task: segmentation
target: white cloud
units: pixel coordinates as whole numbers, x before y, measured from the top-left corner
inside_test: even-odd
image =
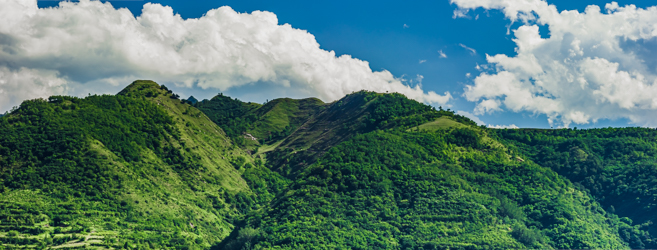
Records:
[[[506,125],[492,125],[491,124],[487,125],[488,128],[497,129],[518,129],[519,127],[514,124]]]
[[[336,56],[335,52],[322,50],[312,34],[279,22],[275,14],[268,12],[237,13],[229,7],[214,8],[198,19],[183,19],[169,7],[148,3],[144,5],[141,16],[135,18],[127,9],[115,9],[111,4],[98,1],[63,2],[56,8],[39,9],[35,0],[0,0],[0,72],[18,74],[14,79],[41,79],[27,84],[9,81],[13,78],[2,78],[8,82],[0,85],[1,94],[18,96],[9,101],[1,96],[0,110],[7,109],[21,98],[44,97],[53,93],[86,94],[85,90],[122,86],[136,79],[151,79],[163,83],[196,88],[225,90],[230,88],[252,84],[274,86],[307,96],[316,96],[326,101],[333,101],[349,93],[363,89],[380,92],[399,92],[419,101],[444,105],[452,96],[448,93],[424,92],[420,86],[410,87],[387,71],[372,71],[367,61],[356,59],[348,55]]]
[[[466,9],[458,9],[454,10],[452,18],[454,19],[459,18],[466,18],[468,10]]]
[[[438,51],[440,58],[447,58],[447,55],[441,50]]]
[[[424,63],[428,61],[426,60],[419,60],[419,64],[423,64]]]
[[[58,77],[56,71],[40,70],[36,70],[24,68],[20,68],[16,70],[12,70],[6,67],[0,67],[0,106],[6,110],[21,103],[24,100],[32,99],[54,95],[61,94],[66,92],[66,81]]]
[[[403,24],[403,28],[405,29],[411,27],[409,25],[405,24]]]
[[[458,45],[465,49],[469,51],[471,55],[475,55],[476,54],[476,50],[465,45],[461,43]]]
[[[455,113],[457,114],[466,117],[470,119],[476,123],[476,124],[481,125],[485,125],[486,123],[484,122],[478,117],[476,115],[466,111],[462,111],[460,110]]]
[[[604,14],[597,5],[588,6],[585,12],[571,11],[558,12],[556,7],[541,0],[451,0],[463,13],[476,8],[499,9],[512,21],[524,24],[514,31],[517,56],[499,55],[487,56],[487,60],[492,71],[484,71],[474,80],[474,84],[466,87],[464,95],[469,101],[477,102],[476,114],[494,112],[502,110],[525,111],[547,115],[549,123],[568,127],[572,123],[585,124],[604,119],[626,118],[638,125],[657,126],[657,20],[657,7],[642,9],[632,5],[621,7],[616,3],[606,4]],[[549,38],[540,37],[538,25],[545,25],[549,30]]]

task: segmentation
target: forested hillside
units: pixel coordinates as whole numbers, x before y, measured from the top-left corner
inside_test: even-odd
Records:
[[[623,229],[621,236],[636,249],[657,248],[657,244],[650,236],[657,236],[657,226],[652,223],[657,220],[657,140],[657,130],[646,128],[604,128],[583,130],[572,129],[544,130],[525,129],[496,131],[498,135],[514,148],[540,165],[550,168],[571,181],[576,185],[588,191],[607,211],[633,227]]]
[[[605,213],[602,207],[581,190],[551,170],[523,160],[487,136],[486,131],[471,127],[463,129],[406,132],[401,130],[377,131],[356,136],[334,147],[317,162],[304,170],[289,187],[274,200],[269,207],[250,214],[235,234],[220,246],[226,249],[254,249],[278,246],[287,249],[511,249],[538,248],[577,249],[613,249],[626,248],[629,244],[618,235],[629,227],[625,222]]]
[[[84,98],[53,96],[46,100],[38,99],[23,102],[19,108],[0,120],[0,226],[5,233],[0,239],[6,246],[25,245],[40,248],[48,246],[118,248],[128,247],[161,248],[207,247],[231,233],[233,221],[241,216],[241,210],[228,204],[232,200],[250,196],[250,190],[233,163],[247,164],[250,158],[224,136],[224,132],[199,111],[177,99],[176,95],[150,81],[136,81],[118,95],[91,96]]]
[[[400,95],[360,91],[328,104],[316,99],[275,99],[264,104],[248,103],[220,94],[209,100],[183,99],[165,87],[151,81],[136,81],[116,95],[89,96],[84,98],[61,96],[26,101],[0,120],[0,248],[191,249],[507,249],[530,248],[555,249],[621,249],[654,247],[655,181],[655,130],[638,128],[586,130],[495,130],[477,126],[474,122],[451,111],[422,104]]]

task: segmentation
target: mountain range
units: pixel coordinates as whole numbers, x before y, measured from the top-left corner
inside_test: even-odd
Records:
[[[209,100],[183,99],[163,85],[138,79],[116,95],[93,95],[83,98],[64,96],[27,100],[0,120],[0,249],[428,249],[624,249],[657,248],[657,225],[652,225],[657,216],[657,131],[649,128],[555,129],[493,129],[480,126],[455,112],[422,104],[397,93],[354,92],[330,104],[317,99],[275,99],[262,104],[242,101],[220,94]]]

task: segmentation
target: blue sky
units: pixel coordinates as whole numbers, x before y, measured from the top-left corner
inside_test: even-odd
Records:
[[[278,24],[288,23],[294,28],[304,30],[313,35],[323,50],[335,51],[336,57],[345,54],[368,62],[373,71],[387,70],[395,77],[409,80],[405,84],[416,85],[418,74],[423,77],[421,81],[423,91],[450,92],[452,99],[443,105],[455,110],[473,113],[481,99],[470,101],[464,96],[464,87],[474,84],[474,79],[482,72],[474,67],[487,64],[486,55],[504,54],[510,57],[516,56],[513,30],[527,23],[520,21],[513,22],[498,9],[475,9],[469,12],[466,17],[454,18],[454,12],[460,7],[446,0],[436,1],[327,1],[323,2],[313,1],[152,1],[169,7],[184,19],[202,17],[208,10],[228,6],[240,13],[250,13],[257,10],[273,12],[278,18]],[[478,112],[477,117],[488,125],[505,125],[514,124],[520,127],[550,127],[547,114],[541,111],[526,109],[513,110],[509,108],[494,112]],[[220,91],[247,101],[262,102],[266,99],[281,97],[289,93],[282,91],[268,91],[268,87],[247,84],[222,90],[179,87],[172,87],[178,92],[195,95],[199,99],[210,98]],[[592,127],[643,125],[641,121],[630,122],[632,118],[619,116],[611,120],[603,117],[594,122],[590,120],[583,124],[570,123],[571,127],[587,128]],[[558,10],[577,10],[583,13],[588,5],[597,4],[604,10],[606,2],[594,1],[546,1],[556,6]],[[136,16],[140,16],[145,1],[109,1],[116,8],[127,8]],[[619,5],[633,4],[640,8],[652,6],[648,1],[617,1]],[[57,1],[39,1],[38,6],[42,8],[59,5]],[[548,25],[542,25],[539,30],[541,37],[549,37]],[[303,97],[303,94],[292,94],[293,97]],[[98,88],[101,92],[112,88]],[[442,57],[440,51],[447,57]]]

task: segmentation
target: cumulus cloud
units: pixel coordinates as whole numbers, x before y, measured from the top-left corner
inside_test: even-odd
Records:
[[[424,63],[428,61],[426,60],[419,60],[419,64],[423,64]]]
[[[0,109],[6,109],[18,99],[40,97],[56,93],[69,93],[107,86],[122,86],[135,79],[152,79],[162,83],[195,88],[225,90],[230,88],[252,84],[268,84],[310,96],[316,96],[326,101],[332,101],[354,91],[362,90],[398,92],[421,102],[443,104],[450,100],[451,95],[423,91],[421,86],[410,87],[387,71],[372,71],[368,62],[346,55],[336,56],[335,52],[322,50],[313,35],[285,24],[279,24],[275,14],[268,12],[237,13],[228,6],[208,11],[203,17],[195,19],[183,19],[170,7],[148,3],[143,6],[142,14],[136,18],[128,9],[115,9],[111,4],[98,1],[60,2],[59,7],[39,9],[35,0],[0,0],[0,74],[13,76],[1,78],[6,82],[0,83]],[[1,98],[8,95],[17,95],[12,99]]]
[[[462,14],[477,8],[501,10],[509,20],[523,24],[514,31],[517,56],[487,55],[489,70],[483,70],[476,78],[473,85],[466,86],[464,95],[469,101],[478,102],[474,113],[479,114],[507,110],[518,112],[525,111],[547,115],[549,123],[566,127],[572,124],[585,124],[603,119],[625,118],[638,125],[657,126],[657,30],[657,7],[642,9],[632,5],[622,7],[614,2],[606,4],[604,12],[596,5],[588,6],[583,14],[575,10],[558,12],[556,7],[542,0],[451,0]],[[549,35],[546,39],[539,34],[539,25],[545,25],[549,30]]]
[[[497,129],[518,129],[519,127],[514,124],[508,125],[492,125],[491,124],[487,125],[488,128]]]
[[[58,77],[56,71],[40,70],[36,70],[24,68],[20,68],[15,70],[11,70],[6,67],[0,67],[0,107],[8,109],[24,100],[37,98],[65,93],[67,91],[66,86],[66,81]]]

